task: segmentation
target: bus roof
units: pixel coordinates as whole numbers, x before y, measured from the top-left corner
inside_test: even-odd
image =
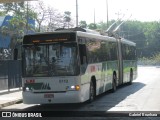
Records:
[[[93,38],[103,40],[114,42],[118,41],[115,39],[115,38],[101,35],[97,34],[89,33],[85,32],[77,31],[77,36],[84,37]]]
[[[132,46],[136,46],[136,43],[133,42],[123,38],[121,38],[121,42],[125,44],[131,45]]]
[[[76,31],[72,30],[58,30],[54,32],[49,32],[41,33],[37,33],[23,36],[25,37],[41,35],[49,35],[59,33],[63,33],[61,34],[65,33],[63,34],[68,33],[74,33],[78,35],[76,36],[83,37],[84,37],[96,39],[99,40],[97,39],[101,40],[113,42],[115,42],[118,40],[114,37],[111,37],[98,34],[93,33],[91,32],[83,31],[78,29],[77,31],[75,30]],[[122,43],[127,44],[132,46],[136,46],[136,43],[133,42],[123,38],[118,38]],[[26,41],[25,38],[24,40]]]

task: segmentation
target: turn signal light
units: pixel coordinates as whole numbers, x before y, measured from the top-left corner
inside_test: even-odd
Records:
[[[75,90],[79,91],[80,90],[80,86],[78,85],[76,85],[75,88]]]

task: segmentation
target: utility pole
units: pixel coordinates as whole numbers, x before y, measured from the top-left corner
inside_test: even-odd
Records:
[[[94,10],[94,24],[96,24],[95,17],[95,7]]]
[[[26,22],[27,20],[26,27],[26,34],[28,34],[28,20],[29,22],[28,17],[28,0],[27,2],[27,11],[26,15],[27,13],[26,18]]]
[[[78,0],[76,0],[76,27],[78,27]]]
[[[107,30],[109,26],[108,21],[108,0],[106,0],[106,8],[107,20]]]

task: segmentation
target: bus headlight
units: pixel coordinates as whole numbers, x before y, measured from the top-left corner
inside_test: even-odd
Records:
[[[31,90],[27,87],[26,86],[26,91],[30,91]]]
[[[33,90],[33,88],[25,87],[23,87],[23,91],[24,91],[28,92]]]
[[[78,85],[74,85],[72,86],[68,86],[67,85],[66,90],[70,91],[74,90],[79,91],[80,90],[80,86]]]
[[[75,86],[71,86],[71,89],[75,89]]]

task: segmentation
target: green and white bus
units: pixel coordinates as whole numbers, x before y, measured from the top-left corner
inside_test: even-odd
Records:
[[[109,90],[115,91],[117,86],[121,85],[125,83],[130,83],[136,78],[137,74],[136,46],[136,44],[130,41],[123,39],[118,39],[111,37],[105,36],[98,34],[94,34],[89,32],[79,31],[56,31],[51,33],[41,33],[32,35],[28,35],[24,36],[22,48],[22,68],[23,78],[22,82],[23,92],[23,102],[27,104],[44,104],[67,103],[81,103],[87,101],[92,102],[96,96]]]

